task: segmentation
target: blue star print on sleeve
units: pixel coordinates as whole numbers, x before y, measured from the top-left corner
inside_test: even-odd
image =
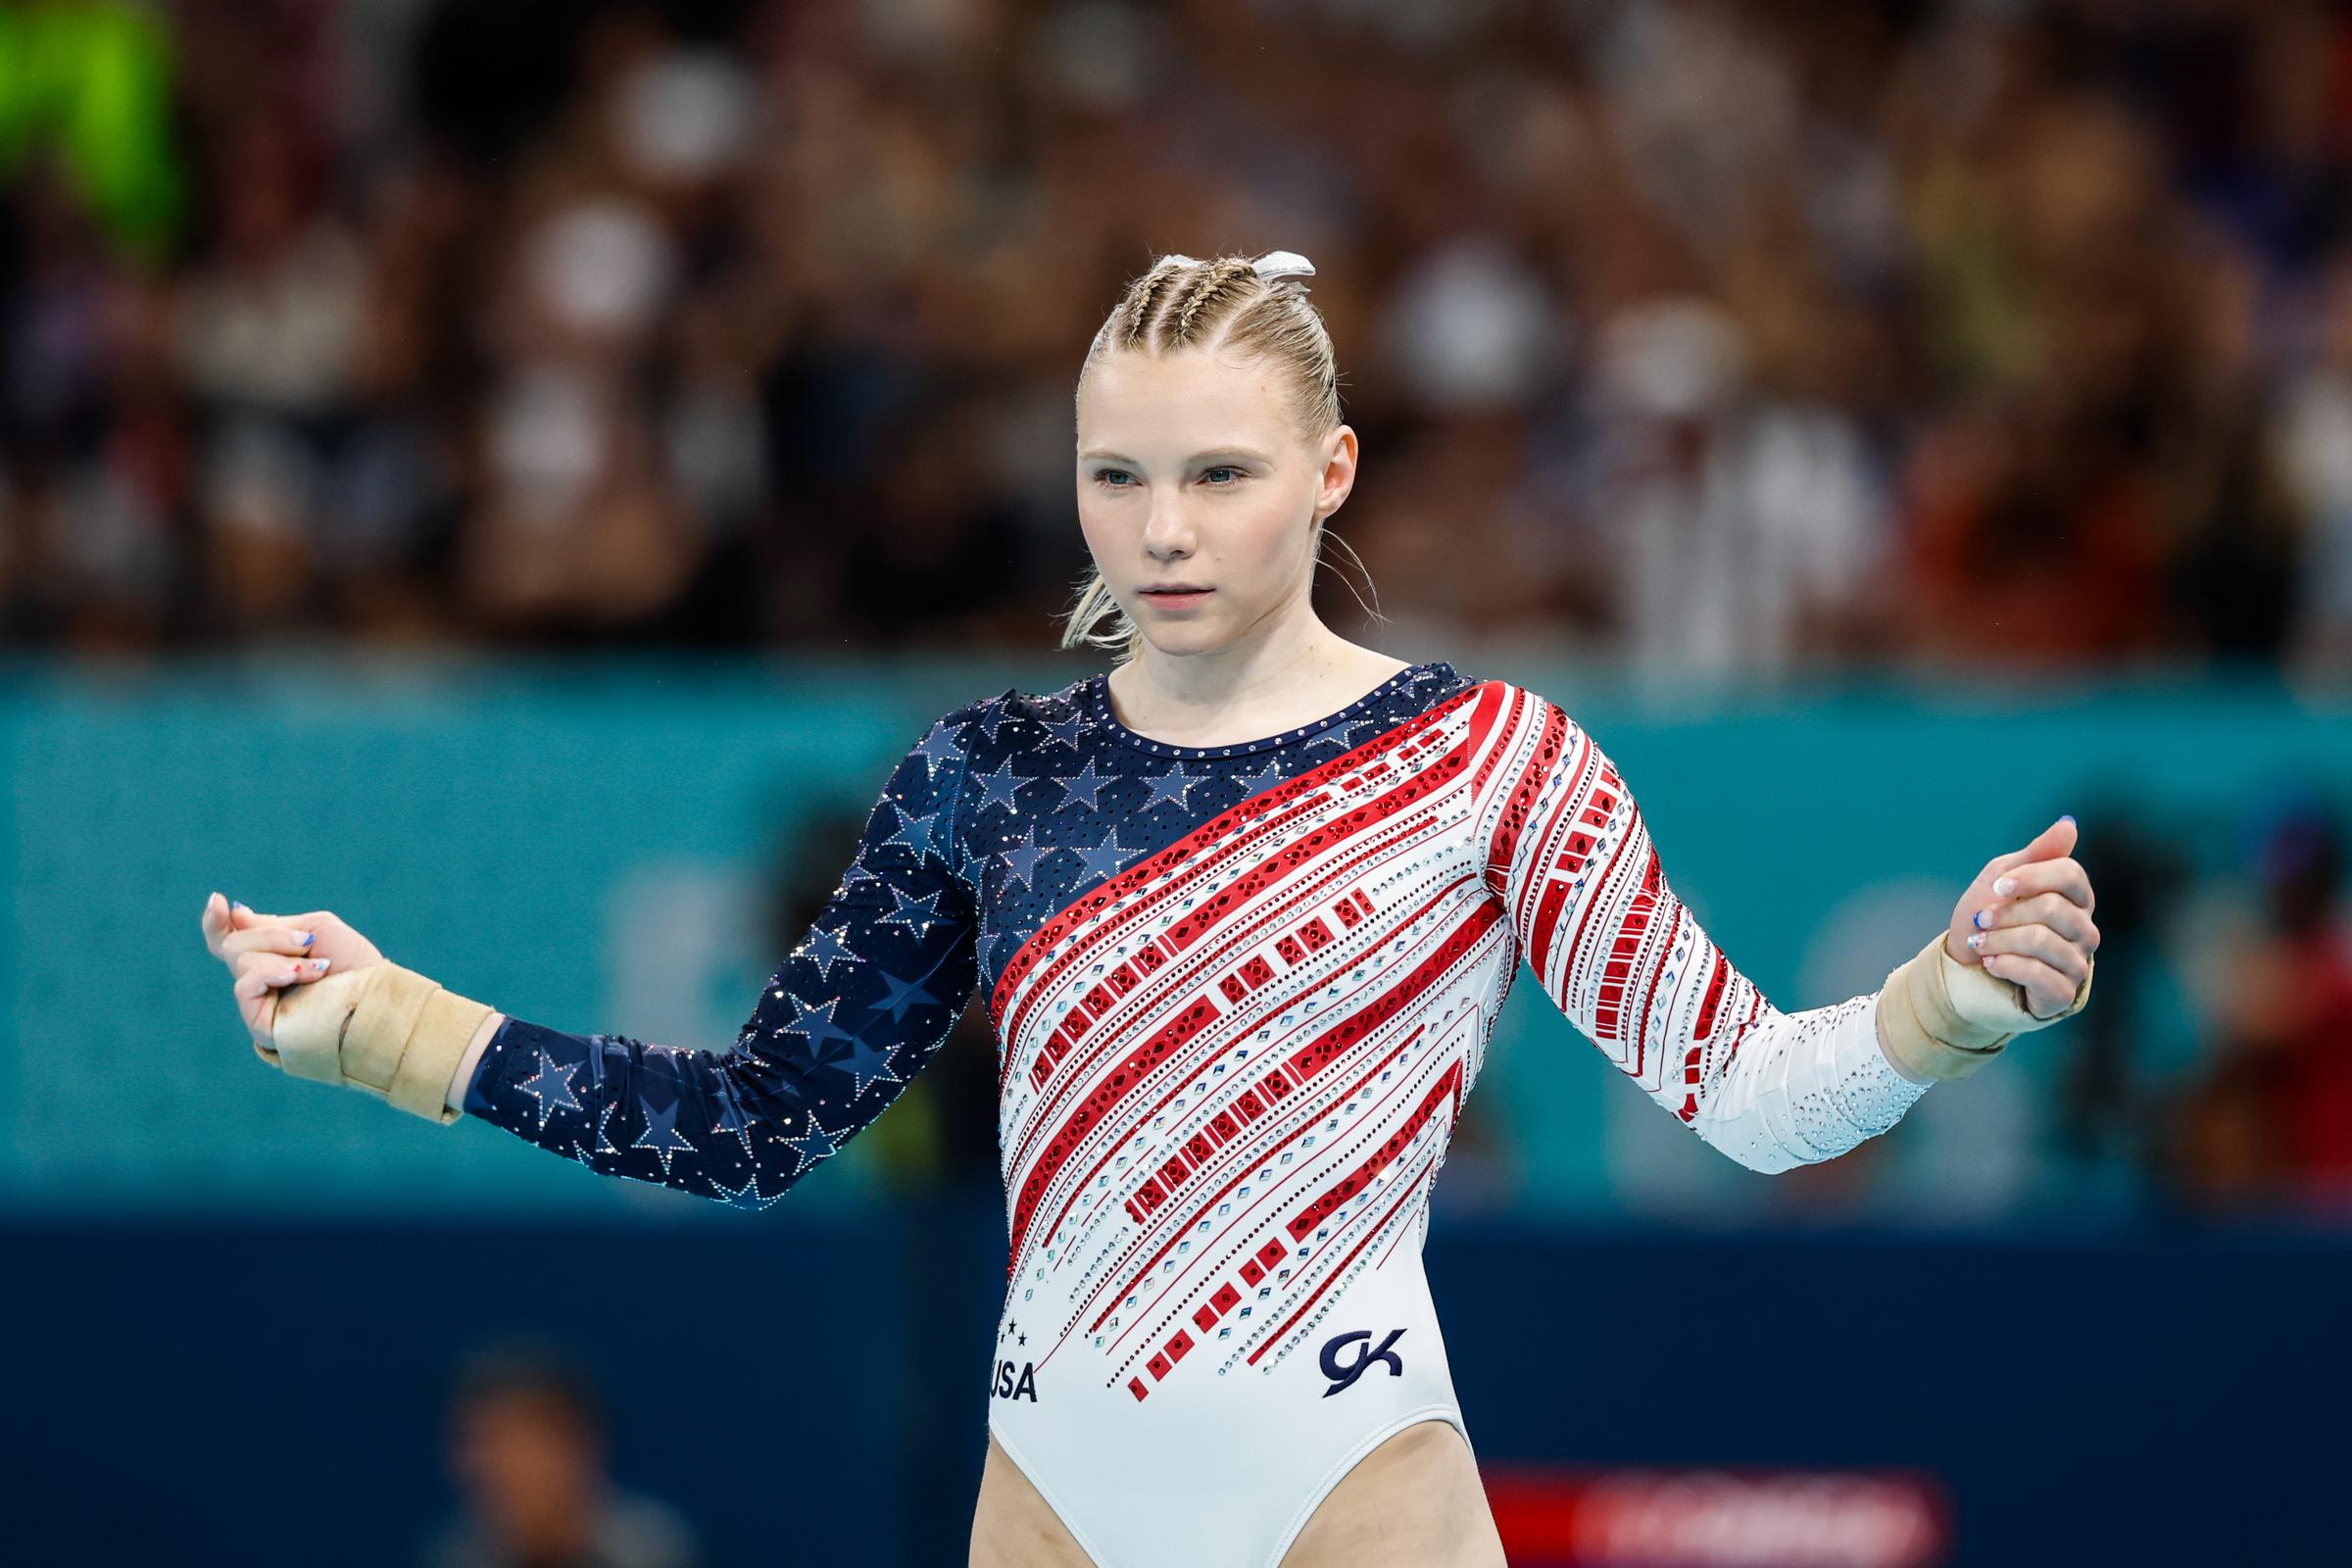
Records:
[[[966,707],[940,719],[899,762],[867,820],[859,849],[811,928],[777,967],[731,1050],[723,1054],[641,1042],[616,1035],[577,1035],[511,1017],[499,1029],[466,1094],[465,1111],[605,1174],[662,1184],[745,1207],[763,1207],[875,1118],[937,1053],[975,985],[975,917],[957,823],[969,764],[963,738],[976,709]]]

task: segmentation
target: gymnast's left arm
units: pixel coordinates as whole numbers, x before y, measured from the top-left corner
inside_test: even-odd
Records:
[[[1931,1085],[1980,1070],[2015,1037],[2078,1012],[2087,1000],[2096,935],[2087,877],[2071,856],[2076,824],[2064,817],[2022,850],[1995,858],[1961,896],[1950,924],[1890,974],[1881,991],[1806,1010],[1782,1012],[1716,947],[1671,889],[1640,809],[1621,775],[1588,733],[1552,703],[1507,686],[1490,785],[1478,816],[1487,846],[1486,882],[1502,902],[1527,962],[1560,1009],[1653,1099],[1727,1156],[1763,1173],[1832,1158],[1893,1125]]]

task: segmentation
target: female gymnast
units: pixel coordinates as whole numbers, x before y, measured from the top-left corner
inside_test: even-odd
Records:
[[[935,1053],[977,984],[1000,1039],[1000,1135],[1010,1250],[969,1561],[983,1567],[1485,1568],[1504,1561],[1455,1398],[1421,1262],[1432,1181],[1522,957],[1558,1007],[1669,1114],[1738,1162],[1766,1173],[1832,1157],[1891,1126],[1934,1082],[1961,1076],[2086,1001],[2098,936],[2071,817],[1984,866],[1938,931],[1875,993],[1795,1013],[1777,1010],[1708,939],[1670,887],[1626,779],[1570,714],[1534,691],[1354,646],[1320,622],[1308,596],[1325,523],[1353,486],[1359,443],[1340,415],[1331,344],[1291,252],[1256,259],[1165,257],[1132,284],[1093,340],[1076,387],[1076,500],[1095,569],[1061,637],[1124,652],[1116,666],[1042,696],[1005,689],[941,716],[898,762],[842,880],[724,1054],[563,1030],[503,1015],[395,964],[334,914],[262,915],[212,895],[201,916],[263,1059],[298,1076],[361,1088],[443,1124],[468,1113],[591,1168],[758,1208],[775,1200],[880,1113]]]

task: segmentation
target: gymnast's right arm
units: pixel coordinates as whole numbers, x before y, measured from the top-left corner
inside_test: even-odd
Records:
[[[942,719],[902,759],[868,818],[859,850],[813,924],[769,979],[732,1049],[722,1054],[640,1042],[614,1034],[574,1034],[492,1011],[389,964],[373,964],[279,992],[273,1041],[256,1051],[295,1074],[345,1082],[446,1124],[462,1110],[601,1173],[659,1183],[743,1206],[763,1206],[874,1119],[941,1048],[976,982],[975,914],[964,879],[956,822],[967,767],[960,710]],[[368,1021],[397,1043],[355,1053],[352,1037]]]

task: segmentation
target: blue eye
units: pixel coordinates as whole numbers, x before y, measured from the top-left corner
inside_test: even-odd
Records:
[[[1200,471],[1202,479],[1215,487],[1229,487],[1247,476],[1246,471],[1237,466],[1220,465],[1209,466]],[[1119,468],[1104,468],[1094,471],[1094,481],[1106,488],[1134,488],[1139,482],[1131,470]]]

